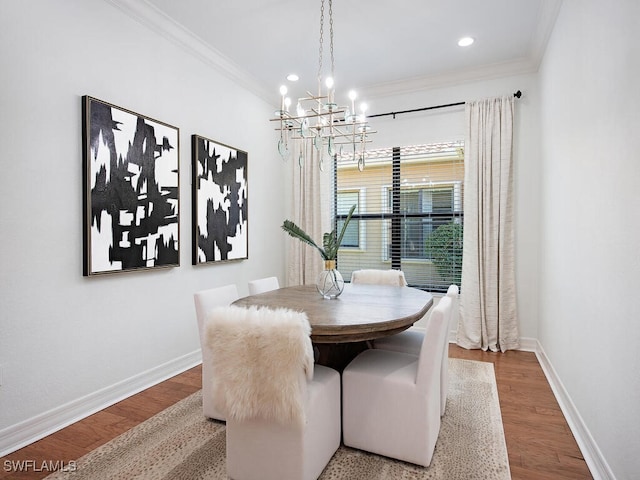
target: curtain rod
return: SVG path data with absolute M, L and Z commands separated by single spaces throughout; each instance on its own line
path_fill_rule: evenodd
M 395 120 L 396 115 L 436 109 L 451 107 L 456 106 L 465 105 L 466 102 L 456 102 L 458 103 L 453 103 L 434 106 L 420 108 L 414 109 L 395 112 L 389 112 L 380 114 L 368 115 L 367 114 L 367 118 L 379 117 L 392 115 Z M 523 93 L 519 90 L 513 94 L 513 97 L 520 98 Z

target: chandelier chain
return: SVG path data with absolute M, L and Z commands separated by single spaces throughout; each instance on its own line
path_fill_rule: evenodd
M 334 40 L 333 19 L 332 0 L 329 0 L 329 14 L 330 36 L 330 46 L 331 68 L 331 77 L 334 78 L 334 63 L 335 65 L 334 56 Z
M 318 70 L 317 77 L 319 84 L 321 81 L 322 72 L 323 50 L 323 45 L 324 11 L 325 9 L 324 4 L 324 0 L 321 0 L 321 4 L 320 27 L 319 50 L 319 66 Z

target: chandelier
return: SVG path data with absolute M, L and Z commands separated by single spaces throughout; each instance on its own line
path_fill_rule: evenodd
M 322 74 L 324 31 L 324 0 L 321 0 L 317 96 L 308 91 L 306 96 L 297 100 L 295 112 L 291 112 L 291 99 L 287 96 L 288 90 L 285 85 L 280 87 L 280 108 L 271 120 L 280 123 L 276 130 L 280 132 L 278 150 L 284 161 L 290 157 L 292 146 L 297 151 L 299 165 L 303 166 L 307 159 L 312 157 L 312 148 L 317 151 L 319 169 L 324 170 L 325 152 L 331 159 L 336 155 L 347 156 L 358 165 L 359 170 L 364 170 L 366 145 L 369 141 L 369 135 L 376 132 L 372 131 L 366 117 L 366 104 L 361 104 L 358 112 L 355 105 L 357 93 L 353 90 L 348 93 L 349 105 L 341 105 L 337 103 L 334 87 L 334 45 L 332 0 L 328 0 L 329 10 L 330 53 L 331 65 L 330 75 L 323 79 Z M 323 82 L 326 89 L 323 93 Z

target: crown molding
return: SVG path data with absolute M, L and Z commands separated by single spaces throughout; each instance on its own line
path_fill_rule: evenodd
M 361 88 L 367 98 L 377 98 L 412 93 L 431 89 L 500 78 L 537 72 L 539 62 L 532 58 L 523 58 L 515 61 L 491 64 L 479 67 L 453 71 L 438 75 L 414 77 L 397 81 L 382 83 Z
M 530 55 L 531 59 L 536 65 L 536 71 L 538 70 L 543 58 L 550 38 L 555 27 L 556 20 L 562 6 L 563 0 L 543 0 L 540 9 L 537 23 L 538 27 L 533 36 L 532 47 Z
M 181 48 L 236 83 L 245 88 L 263 100 L 271 103 L 273 95 L 257 82 L 239 66 L 230 59 L 198 37 L 146 0 L 104 0 L 114 6 L 130 17 Z

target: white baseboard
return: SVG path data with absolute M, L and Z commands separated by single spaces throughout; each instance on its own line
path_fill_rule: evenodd
M 612 471 L 593 438 L 552 365 L 545 353 L 540 343 L 536 341 L 536 345 L 535 353 L 564 415 L 580 449 L 594 480 L 616 480 Z
M 525 337 L 520 337 L 520 347 L 518 350 L 530 352 L 536 352 L 538 348 L 538 343 L 537 339 L 533 338 Z
M 110 386 L 77 399 L 14 425 L 0 430 L 0 458 L 74 423 L 135 394 L 189 369 L 201 363 L 201 352 L 199 348 L 195 351 Z
M 539 344 L 536 338 L 520 337 L 520 346 L 519 350 L 530 352 L 536 352 Z M 457 333 L 457 329 L 449 330 L 449 343 L 456 343 Z M 425 332 L 425 327 L 421 325 L 414 325 L 409 329 L 418 331 Z

